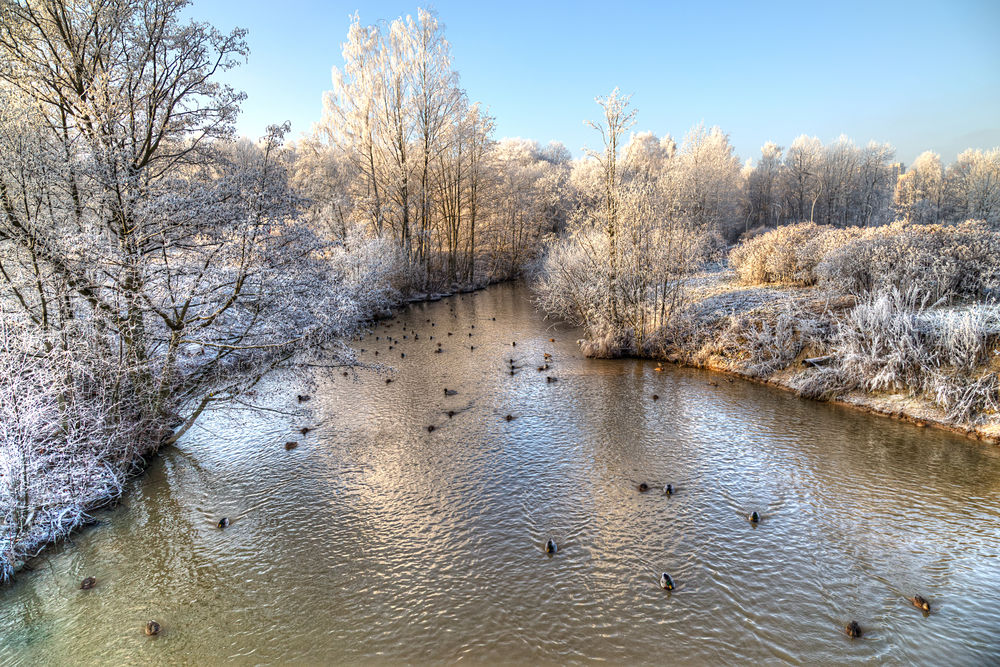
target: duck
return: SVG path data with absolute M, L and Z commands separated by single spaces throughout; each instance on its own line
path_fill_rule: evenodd
M 386 384 L 388 384 L 392 382 L 393 381 L 392 378 L 386 378 L 385 381 Z
M 457 395 L 458 392 L 455 390 L 450 390 L 446 388 L 444 388 L 444 395 L 448 396 L 452 396 Z
M 435 353 L 442 353 L 442 348 L 438 347 L 440 348 L 435 349 Z
M 549 342 L 555 342 L 555 339 L 550 337 Z
M 672 495 L 674 492 L 674 490 L 671 484 L 667 484 L 664 488 L 664 494 L 668 496 Z
M 638 485 L 638 490 L 643 493 L 648 491 L 649 489 L 649 485 L 645 482 L 643 482 Z
M 545 545 L 545 552 L 550 555 L 556 553 L 558 547 L 554 539 L 549 538 Z
M 217 526 L 219 529 L 223 529 L 227 528 L 230 524 L 230 519 L 227 517 L 222 517 L 218 522 Z
M 546 379 L 547 383 L 552 383 L 557 381 L 557 378 L 550 376 L 546 376 Z
M 291 450 L 297 447 L 298 446 L 298 442 L 294 441 L 287 441 L 284 446 L 286 450 Z
M 664 572 L 661 575 L 659 582 L 660 587 L 668 591 L 672 591 L 674 588 L 674 583 L 672 579 L 669 574 Z
M 544 353 L 543 356 L 544 359 L 551 359 L 552 357 L 553 356 L 549 353 Z
M 470 346 L 470 351 L 474 351 L 475 347 L 471 345 Z
M 509 422 L 514 420 L 515 418 L 513 415 L 509 414 L 507 414 L 505 418 L 505 420 Z
M 96 584 L 96 578 L 91 576 L 83 579 L 80 585 L 80 589 L 85 590 L 89 590 L 93 588 Z
M 161 626 L 156 620 L 151 620 L 146 623 L 144 630 L 145 634 L 149 636 L 154 636 L 159 634 L 161 630 Z
M 448 417 L 449 419 L 453 417 L 456 414 L 454 410 L 450 410 L 445 413 Z
M 852 620 L 846 625 L 845 630 L 846 634 L 853 639 L 854 638 L 859 638 L 862 636 L 863 632 L 860 626 L 856 620 Z
M 659 396 L 657 394 L 653 394 L 652 396 L 652 400 L 654 401 L 658 401 L 659 400 Z
M 756 511 L 752 511 L 748 517 L 748 521 L 754 524 L 758 523 L 760 521 L 760 517 L 759 513 L 755 510 Z
M 916 607 L 926 612 L 930 611 L 930 602 L 920 595 L 916 595 L 911 598 L 909 598 L 910 602 Z
M 434 431 L 435 430 L 435 426 L 433 425 L 429 425 L 425 428 L 427 428 L 427 432 L 430 433 Z
M 540 372 L 545 370 L 545 367 L 543 366 L 539 366 L 538 368 L 537 366 L 537 371 L 539 371 Z
M 307 395 L 298 395 L 297 398 L 298 402 L 305 402 L 309 400 L 310 400 L 311 396 Z

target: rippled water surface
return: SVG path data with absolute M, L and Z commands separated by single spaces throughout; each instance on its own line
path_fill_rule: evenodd
M 579 332 L 549 323 L 533 310 L 523 287 L 502 286 L 407 308 L 357 344 L 365 361 L 392 364 L 389 376 L 366 371 L 345 378 L 339 370 L 308 385 L 300 378 L 272 378 L 252 400 L 273 410 L 216 412 L 153 463 L 119 508 L 99 514 L 104 524 L 49 552 L 0 595 L 0 662 L 19 664 L 174 662 L 471 662 L 818 663 L 861 662 L 977 665 L 1000 662 L 1000 448 L 796 397 L 787 393 L 705 372 L 657 367 L 654 362 L 584 360 L 574 342 Z M 933 612 L 926 616 L 906 600 L 916 592 L 931 600 Z M 866 632 L 853 642 L 840 629 L 855 618 Z M 159 637 L 144 637 L 141 627 L 153 617 L 165 628 Z M 663 570 L 678 584 L 670 594 L 656 585 Z M 99 580 L 91 592 L 77 588 L 86 575 Z M 560 545 L 551 558 L 542 549 L 550 536 Z M 745 519 L 755 509 L 763 516 L 756 528 Z M 215 528 L 222 515 L 233 520 L 228 530 Z M 677 489 L 671 498 L 659 492 L 665 482 Z

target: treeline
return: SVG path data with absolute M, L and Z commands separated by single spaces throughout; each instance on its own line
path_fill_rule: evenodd
M 806 221 L 842 227 L 882 225 L 898 219 L 919 223 L 952 223 L 969 219 L 979 219 L 1000 226 L 1000 149 L 964 151 L 953 164 L 944 167 L 939 156 L 931 151 L 921 154 L 909 168 L 895 161 L 895 151 L 890 145 L 872 142 L 861 148 L 844 136 L 825 146 L 815 137 L 799 136 L 786 151 L 773 142 L 765 143 L 757 163 L 745 169 L 744 208 L 747 228 L 774 227 L 792 222 Z

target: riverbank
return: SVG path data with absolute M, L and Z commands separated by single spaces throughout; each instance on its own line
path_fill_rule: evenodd
M 1000 444 L 1000 414 L 994 411 L 973 414 L 971 419 L 957 419 L 928 393 L 902 388 L 871 392 L 855 388 L 838 391 L 837 381 L 830 381 L 838 362 L 835 339 L 839 325 L 858 304 L 853 297 L 833 294 L 823 288 L 780 285 L 748 286 L 739 283 L 734 272 L 719 266 L 693 276 L 686 287 L 690 305 L 685 319 L 675 330 L 662 332 L 646 344 L 640 357 L 724 373 L 796 393 L 801 397 L 831 402 L 928 427 L 940 428 L 994 444 Z M 914 315 L 929 330 L 941 329 L 942 319 L 962 317 L 967 307 L 929 309 Z M 995 349 L 1000 339 L 1000 312 L 987 317 L 987 333 Z M 975 370 L 984 376 L 1000 372 L 1000 357 L 995 350 L 986 364 Z
M 9 489 L 10 501 L 0 506 L 0 516 L 5 517 L 0 529 L 0 585 L 12 581 L 14 576 L 49 547 L 96 523 L 93 513 L 120 503 L 128 483 L 143 474 L 162 448 L 175 443 L 182 420 L 176 418 L 172 424 L 136 424 L 128 430 L 116 433 L 117 442 L 93 442 L 93 436 L 98 430 L 77 429 L 79 438 L 50 427 L 59 422 L 58 417 L 39 411 L 17 435 L 17 442 L 0 450 L 0 479 Z M 472 282 L 439 282 L 428 288 L 396 290 L 390 299 L 358 300 L 364 310 L 357 321 L 363 335 L 380 320 L 391 318 L 408 304 L 439 301 L 449 296 L 480 291 L 496 282 L 478 275 Z M 9 405 L 17 405 L 17 392 L 11 389 L 11 396 L 0 396 Z M 26 367 L 15 373 L 27 377 L 33 369 Z M 378 290 L 383 296 L 390 291 Z

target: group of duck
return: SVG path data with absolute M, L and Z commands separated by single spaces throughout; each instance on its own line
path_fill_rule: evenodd
M 862 637 L 864 632 L 857 620 L 851 620 L 844 628 L 844 632 L 853 639 Z M 661 572 L 658 584 L 664 591 L 673 591 L 676 583 L 668 572 Z M 907 599 L 914 605 L 926 613 L 931 611 L 930 602 L 919 594 Z M 537 370 L 541 372 L 549 370 L 553 360 L 552 353 L 545 352 Z M 546 555 L 553 556 L 557 553 L 559 547 L 553 538 L 549 538 L 543 548 Z M 160 625 L 155 621 L 149 621 L 145 628 L 146 635 L 157 635 L 160 631 Z M 746 520 L 754 526 L 761 522 L 761 514 L 755 510 L 746 515 Z M 507 370 L 512 377 L 521 368 L 512 356 L 507 362 Z M 411 333 L 414 341 L 420 340 L 420 334 L 415 331 L 408 331 L 405 323 L 402 327 L 402 339 L 408 339 Z M 390 343 L 389 350 L 400 343 L 399 338 L 394 338 L 387 333 L 393 324 L 386 324 L 386 340 Z M 88 577 L 81 585 L 82 590 L 92 588 L 97 581 L 92 577 Z M 673 485 L 668 483 L 663 486 L 663 495 L 672 496 L 675 492 Z M 636 487 L 640 493 L 647 493 L 652 487 L 646 482 L 641 482 Z M 217 525 L 220 530 L 230 526 L 230 520 L 224 517 L 219 520 Z M 445 396 L 454 396 L 459 392 L 444 387 L 443 392 Z M 285 444 L 286 449 L 292 449 L 299 444 L 294 441 L 290 441 Z M 298 395 L 298 402 L 305 402 L 311 398 L 307 395 Z M 444 349 L 442 343 L 438 342 L 434 352 L 442 353 Z M 546 375 L 546 383 L 557 382 L 557 377 Z M 427 425 L 426 430 L 431 433 L 437 428 L 433 425 Z M 444 413 L 450 418 L 456 414 L 453 409 Z M 508 413 L 504 419 L 509 422 L 516 418 Z M 426 322 L 433 328 L 437 323 L 428 318 Z M 303 426 L 300 433 L 305 434 L 311 429 Z M 657 401 L 660 397 L 653 393 L 652 400 Z M 475 346 L 470 344 L 469 350 L 474 352 Z M 392 382 L 392 378 L 385 378 L 387 384 Z M 516 341 L 512 341 L 510 346 L 517 347 Z M 405 358 L 406 354 L 400 351 L 400 357 Z M 468 338 L 473 337 L 473 333 L 468 331 Z M 378 350 L 373 350 L 374 355 L 378 357 Z M 453 336 L 453 332 L 447 332 L 446 336 Z M 382 336 L 376 336 L 374 340 L 379 341 Z M 429 335 L 430 340 L 434 340 L 434 335 Z M 454 305 L 450 311 L 454 316 Z M 714 386 L 718 386 L 715 382 L 709 382 Z M 367 351 L 361 347 L 362 354 Z M 556 342 L 551 337 L 549 342 Z M 661 366 L 654 370 L 661 371 Z M 469 327 L 474 329 L 475 325 Z
M 853 639 L 862 637 L 864 632 L 857 620 L 851 620 L 844 628 L 844 632 Z M 918 594 L 906 599 L 913 605 L 927 614 L 931 609 L 930 601 Z M 666 572 L 662 572 L 659 581 L 659 586 L 666 591 L 673 591 L 675 587 L 674 579 Z M 554 539 L 550 538 L 544 546 L 544 552 L 550 556 L 556 554 L 558 546 Z M 761 517 L 758 511 L 754 510 L 745 518 L 754 526 L 759 525 Z M 636 488 L 641 493 L 645 493 L 651 490 L 650 484 L 641 481 Z M 663 488 L 663 495 L 672 496 L 675 492 L 674 486 L 668 483 Z

